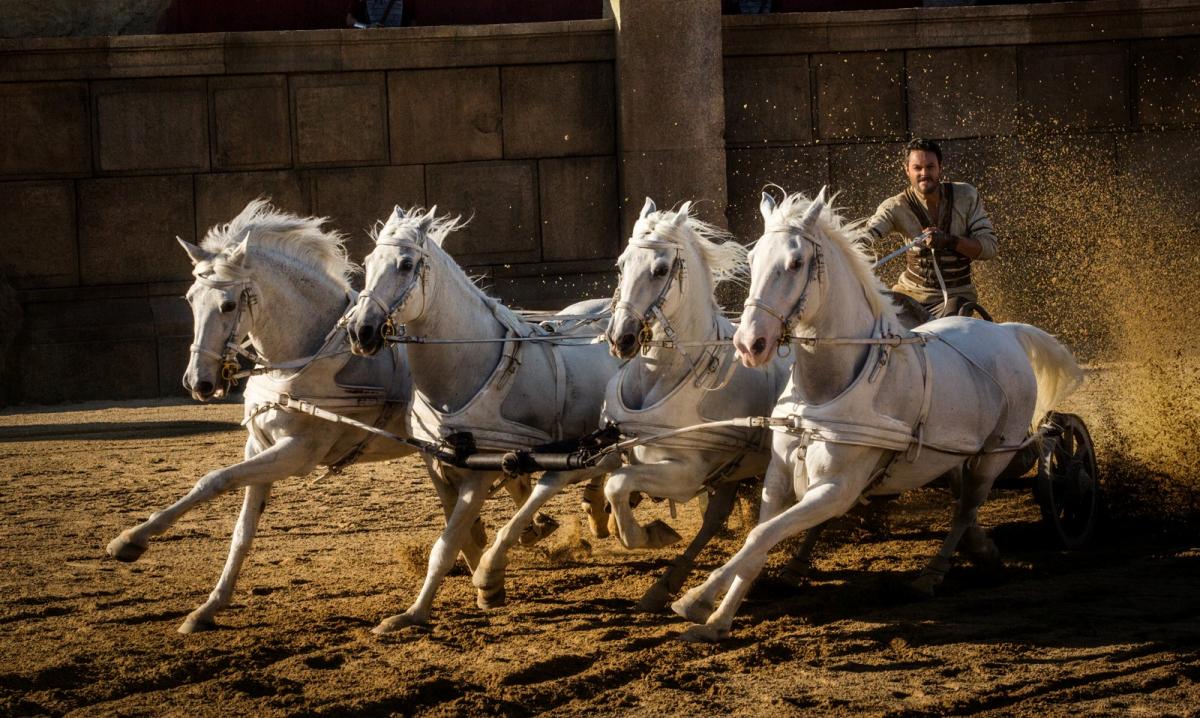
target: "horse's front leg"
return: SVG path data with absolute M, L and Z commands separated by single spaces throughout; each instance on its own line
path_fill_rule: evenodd
M 609 468 L 613 468 L 613 461 L 585 470 L 564 472 L 556 471 L 546 472 L 534 486 L 530 495 L 506 525 L 498 531 L 493 544 L 484 554 L 473 575 L 473 585 L 478 589 L 477 604 L 480 608 L 487 609 L 503 605 L 506 599 L 504 587 L 505 570 L 508 564 L 508 552 L 518 541 L 522 541 L 525 533 L 539 515 L 538 510 L 550 499 L 568 485 L 603 475 Z
M 519 541 L 524 545 L 532 545 L 554 533 L 559 527 L 558 522 L 549 515 L 541 513 L 535 513 L 531 521 L 525 525 Z M 505 489 L 510 495 L 518 512 L 526 504 L 533 490 L 531 477 L 527 475 L 521 475 L 505 483 Z
M 469 539 L 470 534 L 489 492 L 492 480 L 499 475 L 495 472 L 475 472 L 444 468 L 448 480 L 458 488 L 456 503 L 443 531 L 432 547 L 425 580 L 415 602 L 403 613 L 388 617 L 372 630 L 376 634 L 386 634 L 410 625 L 422 625 L 427 624 L 435 594 L 445 576 L 453 566 L 457 556 Z
M 654 549 L 673 545 L 683 538 L 674 529 L 661 520 L 656 520 L 645 526 L 640 525 L 633 513 L 630 498 L 636 491 L 650 496 L 686 501 L 695 496 L 703 487 L 703 481 L 707 474 L 708 464 L 669 459 L 650 463 L 625 465 L 611 474 L 605 484 L 605 494 L 612 511 L 619 540 L 626 549 Z
M 862 491 L 869 477 L 868 471 L 860 467 L 874 465 L 873 459 L 879 450 L 859 446 L 816 444 L 817 451 L 810 449 L 806 466 L 811 484 L 798 503 L 771 519 L 761 523 L 750 532 L 743 547 L 723 566 L 715 570 L 702 585 L 690 591 L 672 605 L 672 609 L 682 617 L 705 625 L 693 627 L 682 636 L 685 640 L 718 640 L 728 635 L 735 614 L 751 585 L 766 563 L 770 550 L 783 540 L 848 511 Z M 725 596 L 715 611 L 709 612 L 715 600 L 724 590 Z
M 197 482 L 187 494 L 169 507 L 152 515 L 147 521 L 124 531 L 107 545 L 107 554 L 119 560 L 129 562 L 137 560 L 149 546 L 150 539 L 163 533 L 190 509 L 227 491 L 249 485 L 268 486 L 278 479 L 305 474 L 313 468 L 326 449 L 324 442 L 319 446 L 306 445 L 292 437 L 285 437 L 267 449 L 239 463 L 210 472 Z
M 725 523 L 735 502 L 738 484 L 734 481 L 719 485 L 709 498 L 704 514 L 701 528 L 683 553 L 672 562 L 668 569 L 643 595 L 637 605 L 637 609 L 644 612 L 658 612 L 666 606 L 671 596 L 678 592 L 694 567 L 695 559 L 716 533 Z

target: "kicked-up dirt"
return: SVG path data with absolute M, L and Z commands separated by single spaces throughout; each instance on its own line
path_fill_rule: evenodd
M 780 553 L 741 611 L 730 639 L 716 646 L 676 641 L 686 624 L 672 614 L 637 614 L 634 604 L 675 553 L 670 549 L 635 553 L 586 535 L 574 487 L 547 508 L 564 526 L 539 545 L 515 550 L 508 576 L 508 606 L 487 612 L 476 608 L 468 575 L 458 570 L 443 584 L 431 625 L 377 638 L 369 631 L 381 618 L 402 611 L 414 596 L 443 517 L 434 493 L 416 459 L 356 467 L 322 482 L 297 478 L 277 484 L 231 607 L 218 616 L 219 631 L 183 636 L 174 630 L 212 588 L 223 564 L 241 496 L 227 495 L 187 515 L 134 565 L 108 559 L 102 547 L 118 533 L 179 497 L 205 472 L 241 457 L 240 405 L 161 402 L 13 411 L 0 418 L 0 712 L 7 715 L 276 715 L 617 714 L 844 715 L 1197 715 L 1200 705 L 1200 544 L 1192 530 L 1165 531 L 1145 519 L 1111 522 L 1098 549 L 1068 554 L 1052 545 L 1028 491 L 1000 491 L 986 504 L 982 518 L 1004 554 L 999 572 L 955 565 L 937 599 L 914 601 L 904 586 L 936 548 L 948 523 L 949 495 L 936 488 L 910 494 L 881 516 L 844 520 L 821 550 L 808 584 L 798 588 L 777 580 Z M 753 510 L 743 503 L 726 533 L 701 556 L 701 572 L 715 568 L 739 546 Z M 686 535 L 698 526 L 697 509 L 689 503 L 671 520 L 667 504 L 642 503 L 644 518 L 665 517 Z M 510 514 L 507 497 L 490 500 L 484 514 L 491 533 Z

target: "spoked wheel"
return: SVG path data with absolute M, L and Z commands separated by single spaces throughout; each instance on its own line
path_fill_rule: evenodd
M 1052 412 L 1046 421 L 1052 428 L 1044 431 L 1043 448 L 1034 485 L 1034 494 L 1040 506 L 1043 519 L 1065 548 L 1073 550 L 1087 547 L 1096 535 L 1102 509 L 1100 485 L 1093 444 L 1085 424 L 1078 415 Z

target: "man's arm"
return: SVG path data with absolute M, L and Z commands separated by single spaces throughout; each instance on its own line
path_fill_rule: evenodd
M 868 246 L 883 238 L 894 230 L 894 222 L 891 212 L 891 202 L 886 200 L 878 206 L 874 215 L 860 226 L 857 241 Z
M 950 249 L 973 260 L 986 260 L 994 258 L 998 252 L 998 242 L 990 219 L 984 209 L 982 201 L 977 193 L 966 215 L 966 234 L 962 236 L 951 235 L 935 228 L 927 228 L 924 233 L 927 246 L 940 250 Z

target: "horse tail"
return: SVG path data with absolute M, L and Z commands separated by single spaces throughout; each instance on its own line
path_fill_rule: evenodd
M 1031 431 L 1036 432 L 1044 416 L 1079 387 L 1083 379 L 1083 373 L 1070 351 L 1049 333 L 1030 325 L 1021 323 L 1006 323 L 1002 325 L 1012 331 L 1028 357 L 1036 379 L 1037 395 L 1034 413 L 1031 420 Z

